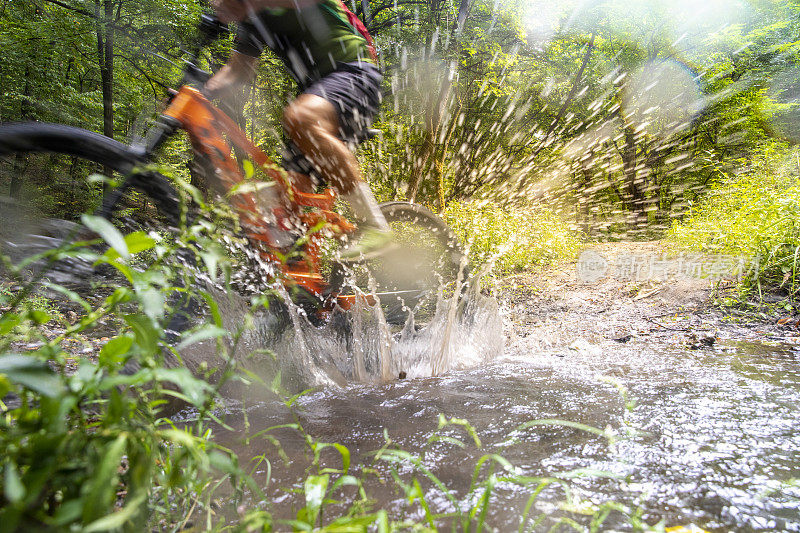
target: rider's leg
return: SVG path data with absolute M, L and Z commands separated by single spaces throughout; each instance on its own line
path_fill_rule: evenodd
M 288 173 L 293 186 L 299 191 L 305 193 L 314 193 L 314 184 L 311 178 L 307 175 L 297 172 L 289 170 Z
M 355 216 L 363 226 L 389 232 L 389 227 L 368 184 L 364 181 L 356 157 L 339 137 L 339 118 L 333 105 L 322 97 L 312 94 L 301 94 L 298 98 L 288 105 L 284 112 L 283 125 L 290 138 L 350 205 Z

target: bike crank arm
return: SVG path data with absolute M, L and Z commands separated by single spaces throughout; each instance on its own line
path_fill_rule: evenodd
M 345 310 L 349 310 L 359 298 L 365 301 L 368 305 L 372 306 L 377 304 L 378 300 L 387 299 L 394 297 L 409 296 L 413 295 L 417 297 L 424 296 L 427 290 L 406 290 L 402 291 L 391 291 L 374 293 L 360 294 L 338 295 L 335 298 L 338 305 Z

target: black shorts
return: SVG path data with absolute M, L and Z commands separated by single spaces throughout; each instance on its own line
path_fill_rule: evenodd
M 382 99 L 380 87 L 382 76 L 378 68 L 370 63 L 362 62 L 341 64 L 336 70 L 301 90 L 301 94 L 312 94 L 323 98 L 333 104 L 338 116 L 340 128 L 339 134 L 342 140 L 349 143 L 357 143 L 368 138 L 373 119 L 379 108 Z M 312 166 L 293 143 L 288 141 L 284 155 L 284 164 L 287 169 L 307 174 L 314 174 Z
M 302 90 L 302 94 L 311 94 L 319 96 L 332 103 L 336 109 L 340 124 L 340 136 L 347 141 L 356 141 L 363 140 L 365 133 L 371 126 L 373 117 L 378 111 L 381 101 L 381 93 L 380 86 L 382 75 L 376 66 L 371 63 L 362 62 L 341 64 L 336 70 Z

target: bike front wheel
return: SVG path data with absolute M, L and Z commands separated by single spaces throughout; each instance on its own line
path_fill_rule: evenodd
M 428 321 L 435 313 L 437 301 L 461 291 L 468 275 L 464 253 L 457 236 L 442 219 L 425 207 L 407 202 L 387 202 L 380 205 L 380 209 L 393 231 L 396 247 L 378 258 L 353 265 L 335 265 L 331 278 L 331 285 L 343 293 L 354 289 L 365 294 L 377 296 L 389 324 L 404 324 L 411 312 L 418 324 Z

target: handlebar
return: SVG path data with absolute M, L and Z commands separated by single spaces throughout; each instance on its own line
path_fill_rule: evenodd
M 209 45 L 222 35 L 230 31 L 227 25 L 219 20 L 214 14 L 205 13 L 201 15 L 200 22 L 198 26 L 200 37 L 199 41 L 194 49 L 190 51 L 189 56 L 185 62 L 183 79 L 181 84 L 195 84 L 201 86 L 211 77 L 211 74 L 201 69 L 196 65 L 197 59 L 202 49 Z

